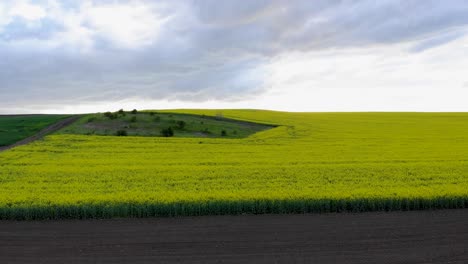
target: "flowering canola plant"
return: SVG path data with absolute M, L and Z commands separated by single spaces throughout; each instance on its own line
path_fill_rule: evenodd
M 468 113 L 293 113 L 258 110 L 168 110 L 168 112 L 217 116 L 221 112 L 224 117 L 278 126 L 241 139 L 200 138 L 123 137 L 55 134 L 36 142 L 0 153 L 0 219 L 50 219 L 163 216 L 259 213 L 291 213 L 459 208 L 468 207 Z

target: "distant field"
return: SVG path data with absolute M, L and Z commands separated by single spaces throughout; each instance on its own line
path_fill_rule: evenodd
M 4 116 L 0 116 L 0 146 L 10 145 L 16 142 L 25 138 L 33 135 L 40 130 L 64 118 L 68 116 L 64 115 L 31 115 L 17 116 L 13 115 L 9 116 L 8 115 Z
M 129 136 L 162 136 L 162 130 L 172 128 L 175 137 L 197 137 L 202 138 L 206 137 L 213 138 L 221 137 L 226 138 L 243 138 L 260 131 L 272 128 L 273 126 L 249 122 L 227 119 L 221 116 L 216 117 L 210 116 L 180 114 L 156 112 L 140 112 L 133 114 L 129 112 L 111 113 L 107 116 L 101 113 L 86 115 L 72 125 L 63 129 L 58 133 L 67 134 L 104 135 L 117 135 L 118 131 L 122 131 Z
M 295 113 L 249 110 L 222 110 L 222 115 L 227 118 L 280 125 L 275 128 L 262 131 L 242 139 L 204 138 L 123 137 L 60 134 L 48 136 L 45 140 L 0 153 L 0 219 L 78 218 L 127 217 L 252 213 L 283 213 L 402 210 L 437 208 L 468 208 L 468 113 Z M 216 116 L 221 110 L 171 110 L 186 114 L 200 114 Z

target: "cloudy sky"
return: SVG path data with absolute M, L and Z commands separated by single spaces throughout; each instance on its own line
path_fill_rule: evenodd
M 337 1 L 330 0 L 262 1 L 215 0 L 191 1 L 143 1 L 1 0 L 0 5 L 0 113 L 29 113 L 88 112 L 135 108 L 139 109 L 184 108 L 259 108 L 294 111 L 468 111 L 468 1 L 411 0 Z

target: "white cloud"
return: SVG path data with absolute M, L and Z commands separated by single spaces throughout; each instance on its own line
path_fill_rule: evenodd
M 47 47 L 54 49 L 59 47 L 80 52 L 89 52 L 97 49 L 96 44 L 105 41 L 109 47 L 126 48 L 130 49 L 139 48 L 155 44 L 160 33 L 169 17 L 158 14 L 161 4 L 155 4 L 147 1 L 115 2 L 84 1 L 76 2 L 74 7 L 67 6 L 64 2 L 53 0 L 48 0 L 46 5 L 34 5 L 27 1 L 0 3 L 0 31 L 17 17 L 25 20 L 25 26 L 30 27 L 35 26 L 39 31 L 48 29 L 40 27 L 39 20 L 46 18 L 58 28 L 48 39 L 40 39 L 30 38 L 40 47 Z M 26 42 L 23 38 L 17 42 Z
M 2 33 L 3 29 L 3 27 L 9 23 L 10 23 L 11 19 L 10 15 L 8 13 L 8 8 L 6 3 L 1 3 L 0 1 L 0 33 Z
M 152 6 L 137 2 L 139 3 L 119 4 L 106 4 L 102 5 L 86 4 L 81 7 L 81 12 L 84 17 L 84 23 L 94 30 L 98 36 L 106 38 L 119 46 L 132 48 L 137 47 L 146 46 L 154 43 L 166 19 L 159 16 L 156 9 Z
M 46 13 L 44 9 L 40 6 L 31 4 L 30 3 L 26 1 L 27 2 L 22 2 L 15 5 L 13 7 L 9 12 L 10 16 L 17 16 L 27 20 L 31 20 L 32 21 L 41 19 L 45 17 Z

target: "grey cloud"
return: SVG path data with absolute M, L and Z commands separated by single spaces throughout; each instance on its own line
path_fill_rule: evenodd
M 48 104 L 64 102 L 84 101 L 117 100 L 133 97 L 190 101 L 219 100 L 240 100 L 252 96 L 260 96 L 265 88 L 263 82 L 269 75 L 262 68 L 273 56 L 292 51 L 303 51 L 383 44 L 391 44 L 406 41 L 418 41 L 410 52 L 419 52 L 449 42 L 463 35 L 464 31 L 440 34 L 454 28 L 465 28 L 468 22 L 468 1 L 311 1 L 307 0 L 287 1 L 213 1 L 169 1 L 164 4 L 164 9 L 170 19 L 164 26 L 156 43 L 137 49 L 129 49 L 113 46 L 112 42 L 101 40 L 97 35 L 92 51 L 84 54 L 67 47 L 44 48 L 41 41 L 62 30 L 60 25 L 48 20 L 42 21 L 40 26 L 29 28 L 17 21 L 5 27 L 0 36 L 0 102 L 2 106 L 26 104 L 32 101 Z M 15 41 L 30 40 L 30 45 L 17 47 Z M 78 9 L 74 5 L 68 8 Z
M 254 2 L 250 1 L 240 7 L 232 7 L 238 1 L 201 1 L 205 4 L 194 8 L 200 19 L 209 30 L 205 36 L 199 35 L 199 42 L 210 42 L 216 36 L 215 43 L 225 46 L 230 44 L 252 51 L 256 51 L 260 45 L 264 52 L 275 53 L 293 50 L 306 50 L 333 47 L 344 47 L 377 44 L 394 43 L 405 41 L 416 40 L 448 28 L 464 26 L 468 23 L 468 3 L 463 1 L 381 1 L 295 1 L 289 4 L 284 1 Z M 249 12 L 245 11 L 246 6 L 250 6 Z
M 457 39 L 465 35 L 465 32 L 455 31 L 451 32 L 450 32 L 424 40 L 411 47 L 410 51 L 413 52 L 420 52 L 439 46 Z

